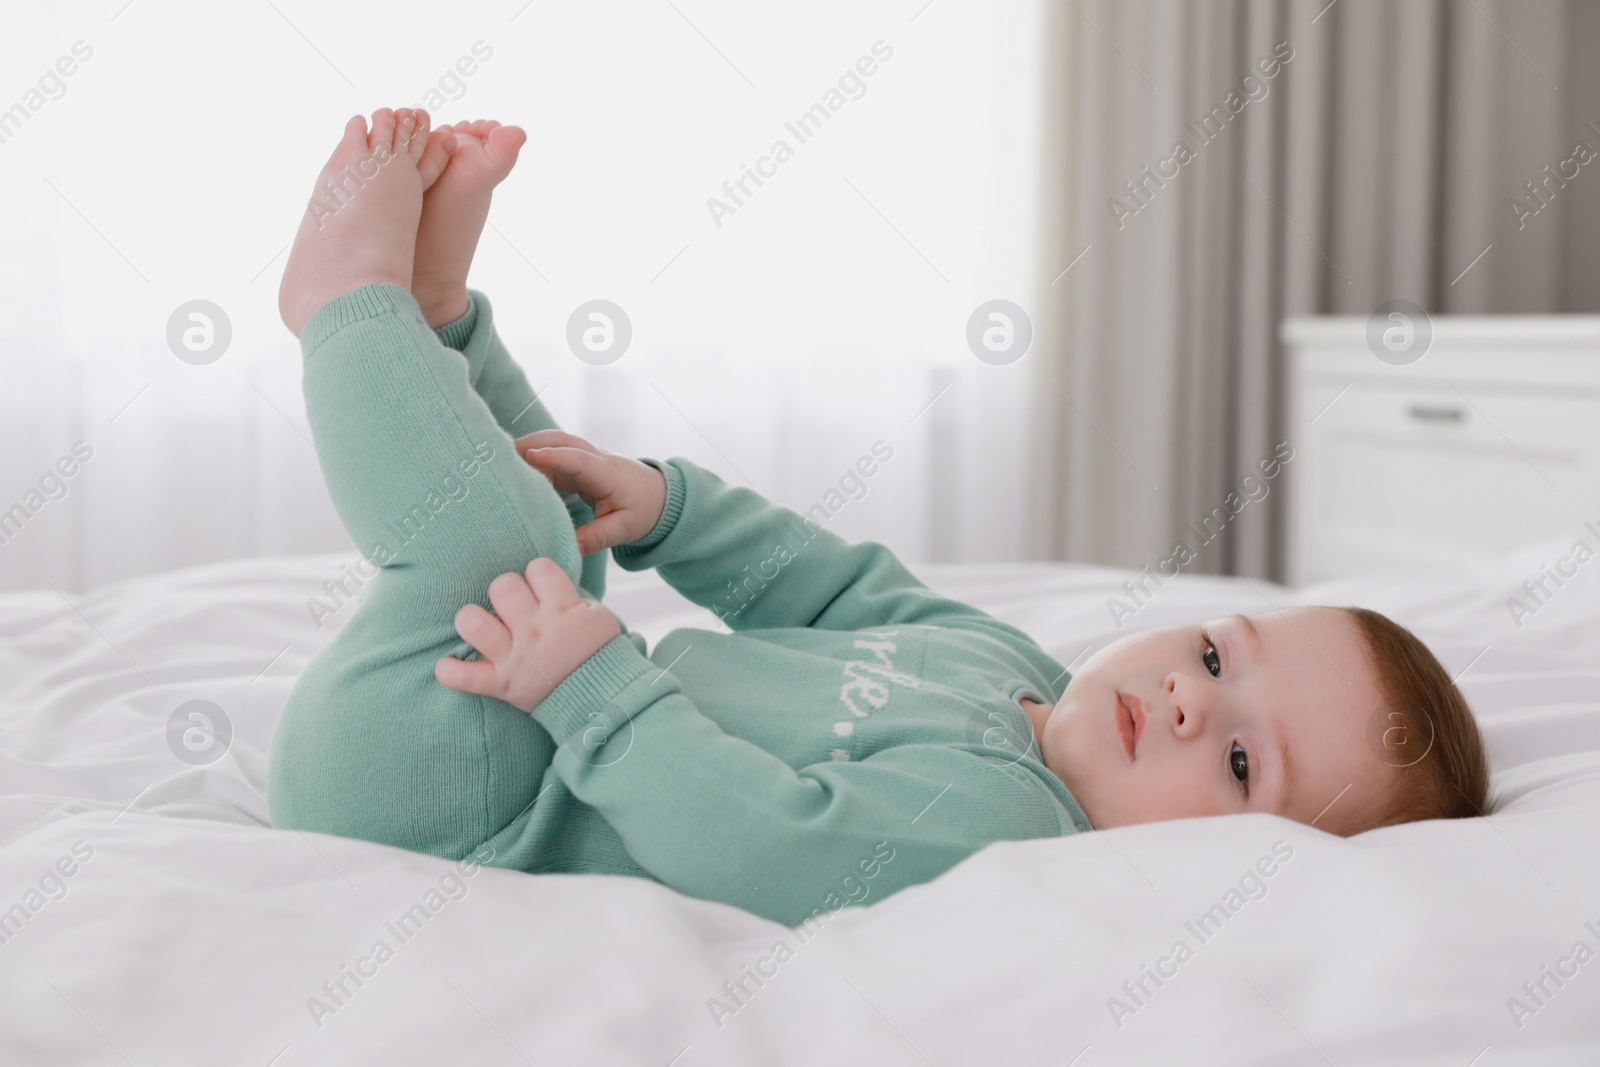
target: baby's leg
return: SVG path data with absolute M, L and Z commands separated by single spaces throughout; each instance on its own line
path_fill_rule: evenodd
M 436 331 L 443 344 L 462 353 L 467 362 L 469 380 L 498 422 L 511 438 L 559 426 L 532 387 L 520 366 L 510 357 L 494 327 L 492 306 L 484 294 L 472 289 L 470 311 L 460 319 Z M 595 600 L 604 599 L 607 552 L 594 552 L 582 558 L 580 589 Z M 574 493 L 559 493 L 574 530 L 594 518 L 593 509 Z
M 359 611 L 310 664 L 294 689 L 274 740 L 271 783 L 278 824 L 370 839 L 443 856 L 462 857 L 529 813 L 555 751 L 549 735 L 529 717 L 500 702 L 447 689 L 434 681 L 433 664 L 440 656 L 468 654 L 452 620 L 463 603 L 487 604 L 487 584 L 499 573 L 522 570 L 536 555 L 552 557 L 576 580 L 580 561 L 567 509 L 549 483 L 514 454 L 511 440 L 467 381 L 466 360 L 437 341 L 408 292 L 395 285 L 368 285 L 323 306 L 307 321 L 305 383 L 307 411 L 332 498 L 359 549 L 380 568 Z
M 580 561 L 567 509 L 550 484 L 515 455 L 510 438 L 469 382 L 467 360 L 439 342 L 410 293 L 389 274 L 409 275 L 411 263 L 379 263 L 371 282 L 346 290 L 360 275 L 324 270 L 308 279 L 296 264 L 333 262 L 337 256 L 318 246 L 333 229 L 303 228 L 285 278 L 284 307 L 315 307 L 302 322 L 307 412 L 331 496 L 359 549 L 381 568 L 361 609 L 311 663 L 293 690 L 274 741 L 269 786 L 275 824 L 374 840 L 435 854 L 461 858 L 492 837 L 504 841 L 541 814 L 532 810 L 553 754 L 551 739 L 531 718 L 499 702 L 447 689 L 433 680 L 433 662 L 442 655 L 465 655 L 469 647 L 454 633 L 454 613 L 465 602 L 486 603 L 486 586 L 497 573 L 522 570 L 534 556 L 549 556 L 577 581 Z M 344 243 L 364 241 L 359 228 L 401 225 L 409 189 L 398 158 L 381 169 L 341 210 Z M 343 294 L 317 302 L 331 287 Z
M 494 188 L 508 176 L 527 137 L 522 130 L 485 119 L 440 128 L 454 137 L 454 147 L 439 179 L 427 189 L 416 239 L 411 290 L 428 322 L 445 345 L 466 354 L 469 380 L 502 427 L 512 438 L 558 426 L 516 362 L 510 358 L 493 327 L 490 305 L 481 292 L 467 290 L 468 273 L 489 212 Z M 594 599 L 603 599 L 606 553 L 594 553 L 583 559 L 581 588 Z M 575 494 L 560 493 L 575 527 L 592 520 L 594 511 Z

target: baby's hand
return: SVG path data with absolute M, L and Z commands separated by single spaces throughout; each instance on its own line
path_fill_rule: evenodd
M 498 618 L 476 604 L 465 605 L 455 616 L 456 631 L 484 657 L 475 662 L 445 656 L 435 663 L 436 680 L 448 687 L 499 699 L 529 713 L 564 679 L 621 632 L 615 616 L 598 602 L 581 598 L 563 569 L 549 558 L 534 558 L 523 575 L 512 573 L 501 574 L 489 585 L 489 596 Z
M 576 493 L 594 509 L 596 518 L 575 530 L 580 551 L 584 555 L 640 540 L 654 528 L 666 504 L 666 481 L 660 470 L 630 457 L 604 452 L 578 436 L 552 429 L 531 433 L 515 441 L 517 451 L 536 469 L 542 472 L 559 491 Z

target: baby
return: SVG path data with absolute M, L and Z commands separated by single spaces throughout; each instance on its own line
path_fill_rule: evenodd
M 488 121 L 430 130 L 425 112 L 385 109 L 352 119 L 320 178 L 283 277 L 279 311 L 302 345 L 307 412 L 331 496 L 355 542 L 379 568 L 364 605 L 299 678 L 273 742 L 269 793 L 277 825 L 355 837 L 532 872 L 636 874 L 789 924 L 931 879 L 987 844 L 1195 816 L 1269 812 L 1343 836 L 1407 820 L 1478 815 L 1489 806 L 1487 757 L 1471 711 L 1445 670 L 1413 634 L 1370 610 L 1310 606 L 1132 634 L 1100 650 L 1073 676 L 1020 630 L 923 586 L 881 543 L 854 544 L 683 459 L 639 460 L 607 453 L 557 427 L 495 335 L 489 302 L 465 282 L 494 188 L 510 171 L 526 135 Z M 733 632 L 674 630 L 652 651 L 602 604 L 607 551 L 625 571 L 652 568 L 688 599 L 710 608 L 734 592 L 744 607 L 723 617 Z

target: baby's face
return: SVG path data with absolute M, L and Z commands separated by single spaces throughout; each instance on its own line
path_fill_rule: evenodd
M 1336 833 L 1351 833 L 1379 810 L 1395 772 L 1367 746 L 1367 723 L 1383 701 L 1360 632 L 1347 614 L 1329 607 L 1293 608 L 1249 618 L 1237 616 L 1134 634 L 1112 643 L 1086 661 L 1048 717 L 1040 738 L 1045 764 L 1065 782 L 1097 829 L 1161 820 L 1242 812 L 1271 812 Z

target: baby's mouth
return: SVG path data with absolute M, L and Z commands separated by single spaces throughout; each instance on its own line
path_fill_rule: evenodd
M 1119 739 L 1130 762 L 1134 760 L 1138 740 L 1146 718 L 1141 702 L 1137 696 L 1118 692 L 1114 720 Z

